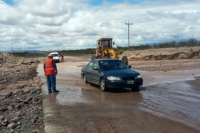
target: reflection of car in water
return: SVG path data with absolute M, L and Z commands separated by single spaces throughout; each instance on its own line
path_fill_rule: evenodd
M 133 90 L 139 90 L 139 87 L 143 84 L 143 80 L 140 74 L 137 72 L 131 69 L 130 70 L 131 66 L 126 66 L 122 61 L 115 59 L 94 59 L 87 64 L 87 66 L 83 67 L 81 71 L 81 77 L 83 78 L 83 82 L 85 83 L 89 82 L 99 85 L 103 92 L 104 91 L 108 90 L 110 88 L 116 89 L 125 88 L 130 88 Z
M 59 53 L 57 52 L 53 52 L 49 54 L 52 55 L 53 55 L 53 60 L 55 60 L 55 62 L 60 62 L 61 58 Z
M 130 93 L 130 90 L 125 89 L 116 91 L 114 91 L 111 93 L 105 93 L 100 91 L 96 89 L 91 90 L 89 89 L 81 89 L 81 95 L 85 102 L 87 102 L 87 105 L 90 102 L 94 103 L 98 103 L 101 102 L 108 105 L 112 107 L 119 107 L 123 105 L 127 105 L 131 107 L 132 108 L 135 106 L 133 105 L 138 105 L 139 103 L 143 101 L 143 97 L 142 93 L 138 92 Z M 91 85 L 94 87 L 97 85 Z

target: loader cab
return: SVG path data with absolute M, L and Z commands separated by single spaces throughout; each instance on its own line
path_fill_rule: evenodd
M 100 48 L 101 47 L 108 48 L 112 48 L 112 45 L 114 45 L 114 42 L 112 42 L 112 38 L 101 38 L 97 40 L 98 47 Z

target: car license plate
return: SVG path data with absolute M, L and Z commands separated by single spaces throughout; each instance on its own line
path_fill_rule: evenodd
M 128 83 L 126 84 L 134 84 L 134 80 L 130 80 L 126 82 Z

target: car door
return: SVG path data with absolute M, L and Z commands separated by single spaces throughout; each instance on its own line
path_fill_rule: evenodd
M 92 70 L 93 69 L 91 72 L 91 77 L 92 83 L 97 84 L 99 84 L 99 79 L 101 75 L 100 68 L 99 70 L 99 65 L 97 60 L 95 60 L 93 64 Z
M 92 72 L 90 71 L 93 71 L 93 65 L 94 61 L 90 61 L 86 67 L 85 71 L 86 77 L 88 81 L 88 82 L 92 82 L 92 75 L 91 77 L 92 73 L 91 75 Z

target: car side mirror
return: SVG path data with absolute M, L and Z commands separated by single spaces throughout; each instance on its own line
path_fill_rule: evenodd
M 116 42 L 113 42 L 113 46 L 115 43 Z
M 130 70 L 132 66 L 131 65 L 127 65 L 127 66 Z
M 99 69 L 95 66 L 94 65 L 93 70 L 97 70 Z

